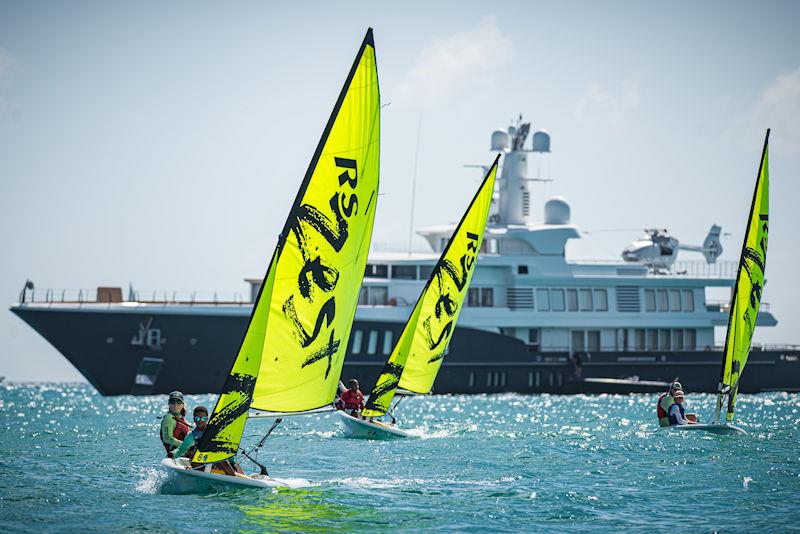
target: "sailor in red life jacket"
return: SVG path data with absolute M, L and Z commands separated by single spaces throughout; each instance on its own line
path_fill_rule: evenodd
M 190 427 L 184 416 L 186 413 L 183 395 L 180 391 L 174 391 L 169 394 L 168 413 L 162 417 L 160 431 L 160 437 L 168 457 L 172 457 L 172 451 L 181 445 L 182 441 L 190 431 Z
M 360 412 L 364 407 L 364 396 L 359 389 L 359 382 L 355 379 L 351 379 L 349 382 L 349 389 L 343 392 L 337 400 L 336 405 L 336 409 L 348 411 L 353 417 L 360 417 Z

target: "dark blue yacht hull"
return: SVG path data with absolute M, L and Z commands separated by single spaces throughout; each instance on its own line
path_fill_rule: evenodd
M 23 305 L 10 308 L 66 357 L 103 395 L 163 394 L 176 389 L 188 393 L 216 393 L 221 389 L 246 328 L 247 316 L 233 313 L 190 313 L 167 306 L 150 315 L 137 311 L 130 312 Z M 668 382 L 678 377 L 686 390 L 694 392 L 716 392 L 721 356 L 720 351 L 662 352 L 597 352 L 580 354 L 581 366 L 565 352 L 538 352 L 515 338 L 466 327 L 458 327 L 434 386 L 434 393 L 480 394 L 504 392 L 565 394 L 650 392 L 660 390 L 663 386 L 651 382 Z M 752 351 L 740 388 L 745 393 L 768 391 L 800 391 L 800 350 Z M 387 330 L 392 332 L 390 339 L 398 339 L 402 324 L 356 321 L 353 331 L 376 332 L 380 342 L 370 344 L 364 339 L 355 354 L 351 337 L 343 370 L 343 379 L 356 378 L 366 387 L 372 384 L 386 361 L 384 342 Z

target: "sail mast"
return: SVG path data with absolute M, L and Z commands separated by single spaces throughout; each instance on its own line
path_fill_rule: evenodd
M 714 415 L 714 422 L 719 424 L 724 399 L 727 395 L 726 421 L 730 423 L 733 419 L 740 377 L 746 363 L 749 352 L 764 285 L 768 233 L 769 189 L 768 148 L 770 129 L 767 129 L 758 171 L 735 282 L 732 295 L 727 329 L 719 382 L 717 403 Z

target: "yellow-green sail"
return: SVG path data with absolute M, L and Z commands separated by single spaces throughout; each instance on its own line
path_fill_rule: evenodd
M 365 267 L 372 232 L 377 196 L 379 168 L 380 101 L 374 45 L 371 28 L 366 35 L 312 159 L 278 243 L 253 310 L 246 334 L 193 460 L 205 463 L 217 462 L 236 455 L 249 409 L 278 412 L 301 412 L 316 409 L 331 403 L 335 396 Z
M 365 417 L 379 417 L 387 412 L 398 387 L 414 392 L 424 394 L 430 392 L 456 324 L 471 279 L 478 254 L 481 248 L 493 192 L 499 157 L 498 155 L 441 256 L 418 300 L 408 321 L 370 395 L 366 406 L 362 413 Z
M 768 152 L 769 130 L 767 130 L 748 222 L 743 245 L 737 277 L 733 292 L 720 381 L 716 417 L 718 422 L 724 396 L 728 397 L 725 419 L 728 423 L 733 420 L 739 381 L 748 358 L 764 286 L 766 258 L 768 238 L 769 187 Z

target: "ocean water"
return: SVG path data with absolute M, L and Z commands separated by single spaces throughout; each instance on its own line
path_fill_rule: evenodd
M 365 441 L 342 438 L 334 415 L 287 418 L 272 434 L 259 456 L 273 476 L 308 479 L 309 487 L 292 490 L 237 489 L 177 495 L 158 466 L 164 452 L 157 437 L 158 417 L 165 408 L 166 396 L 101 398 L 89 385 L 37 384 L 0 386 L 0 532 L 214 531 L 218 532 L 309 531 L 467 531 L 616 532 L 620 531 L 737 532 L 800 532 L 800 395 L 777 393 L 740 396 L 738 421 L 750 435 L 729 437 L 656 431 L 654 417 L 655 396 L 561 396 L 537 395 L 436 396 L 405 399 L 398 412 L 404 427 L 418 429 L 421 438 L 390 441 Z M 690 408 L 706 417 L 715 401 L 711 395 L 689 395 Z M 248 422 L 245 445 L 253 444 L 269 427 L 271 420 Z M 200 403 L 212 407 L 215 395 L 187 396 L 190 407 Z

